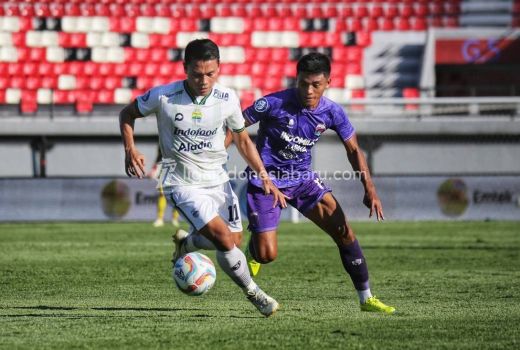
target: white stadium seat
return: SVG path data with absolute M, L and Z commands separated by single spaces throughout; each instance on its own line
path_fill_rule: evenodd
M 50 89 L 46 89 L 42 88 L 37 90 L 37 103 L 40 104 L 48 104 L 52 103 L 52 90 Z
M 58 78 L 58 89 L 63 90 L 72 90 L 76 88 L 76 80 L 75 76 L 71 75 L 60 75 Z
M 65 59 L 65 52 L 63 48 L 59 47 L 48 47 L 46 50 L 46 60 L 50 62 L 63 62 Z

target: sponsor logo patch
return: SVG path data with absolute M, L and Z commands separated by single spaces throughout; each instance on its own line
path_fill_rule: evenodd
M 318 124 L 317 126 L 316 124 L 315 133 L 314 131 L 315 136 L 317 136 L 319 137 L 322 133 L 326 131 L 326 126 L 323 124 Z

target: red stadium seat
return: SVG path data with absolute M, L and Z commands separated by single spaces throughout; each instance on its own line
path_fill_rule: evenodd
M 93 104 L 95 93 L 95 92 L 88 90 L 84 90 L 80 91 L 76 91 L 75 94 L 75 108 L 78 113 L 88 113 L 92 112 L 93 108 Z
M 361 18 L 352 18 L 347 20 L 347 30 L 350 32 L 355 32 L 359 31 L 363 29 L 363 26 Z
M 0 90 L 4 90 L 10 87 L 10 78 L 7 76 L 0 76 Z
M 34 13 L 36 17 L 49 17 L 51 16 L 51 12 L 48 4 L 40 3 L 39 4 L 35 4 L 35 6 Z
M 410 23 L 407 17 L 401 17 L 397 19 L 396 29 L 402 31 L 406 31 L 411 29 Z
M 57 89 L 58 87 L 58 78 L 53 76 L 43 76 L 41 79 L 41 83 L 40 87 L 42 88 L 53 89 Z
M 76 89 L 82 90 L 89 89 L 90 85 L 90 81 L 89 77 L 85 76 L 78 76 L 76 79 Z
M 415 11 L 416 15 L 421 17 L 425 17 L 429 15 L 429 8 L 427 4 L 417 4 Z
M 387 7 L 385 13 L 385 17 L 388 18 L 392 19 L 396 17 L 398 17 L 399 13 L 398 7 L 392 5 Z
M 431 7 L 431 14 L 434 16 L 439 16 L 444 14 L 444 7 L 443 3 L 433 3 L 433 5 Z
M 103 3 L 96 3 L 94 7 L 94 11 L 96 16 L 101 16 L 108 17 L 112 14 L 108 5 Z
M 357 18 L 361 18 L 368 17 L 369 15 L 368 9 L 365 5 L 361 5 L 357 4 L 359 5 L 354 9 L 354 16 Z
M 320 5 L 314 5 L 311 7 L 310 14 L 311 18 L 324 18 L 326 17 Z
M 95 16 L 96 14 L 95 6 L 92 4 L 84 3 L 80 5 L 80 12 L 81 16 L 86 17 L 91 16 Z
M 444 18 L 444 21 L 445 27 L 454 28 L 460 27 L 459 26 L 458 16 L 448 16 Z
M 375 18 L 365 18 L 363 28 L 364 26 L 364 30 L 371 31 L 375 31 L 379 29 L 380 29 L 379 26 L 378 20 Z
M 160 3 L 156 5 L 156 15 L 160 17 L 171 17 L 172 14 L 169 6 L 165 4 Z
M 141 10 L 141 14 L 142 16 L 153 17 L 157 15 L 155 8 L 155 7 L 149 4 L 142 4 L 140 10 Z
M 377 4 L 373 5 L 370 11 L 370 17 L 375 18 L 383 17 L 384 15 L 383 7 L 381 5 Z
M 246 8 L 248 17 L 253 19 L 255 18 L 262 17 L 263 15 L 263 13 L 261 7 L 257 4 L 252 4 L 250 7 Z
M 10 86 L 11 88 L 24 89 L 26 85 L 26 78 L 23 76 L 12 76 L 10 82 Z
M 290 7 L 286 5 L 281 5 L 283 6 L 279 7 L 279 16 L 283 18 L 292 18 L 293 16 L 293 15 L 292 11 Z
M 302 18 L 308 18 L 309 16 L 307 12 L 307 8 L 305 6 L 301 5 L 297 5 L 297 6 L 294 11 L 294 17 L 301 19 Z
M 425 18 L 421 17 L 417 17 L 412 19 L 412 30 L 415 30 L 422 31 L 427 29 L 427 24 Z
M 19 31 L 21 32 L 25 32 L 33 29 L 33 23 L 32 18 L 28 17 L 19 17 Z
M 413 6 L 409 4 L 404 4 L 401 8 L 400 12 L 400 16 L 403 17 L 408 18 L 414 15 L 415 13 Z
M 95 95 L 94 99 L 94 103 L 105 104 L 113 104 L 114 102 L 114 91 L 106 90 L 99 90 Z
M 363 50 L 362 47 L 358 46 L 352 46 L 347 48 L 346 49 L 346 61 L 349 62 L 360 62 L 362 59 Z
M 35 15 L 34 6 L 33 8 L 32 4 L 25 4 L 21 3 L 23 4 L 19 4 L 19 10 L 20 16 L 25 17 L 34 17 Z
M 349 18 L 353 16 L 353 11 L 351 6 L 350 5 L 346 5 L 340 8 L 340 12 L 339 16 L 342 18 Z
M 38 108 L 37 99 L 37 95 L 36 90 L 26 90 L 22 92 L 20 106 L 20 110 L 22 114 L 26 114 L 36 113 Z
M 236 5 L 231 7 L 232 16 L 237 17 L 246 17 L 247 15 L 247 11 L 246 7 L 242 4 L 234 4 Z
M 121 82 L 122 82 L 121 78 L 112 76 L 109 76 L 105 78 L 105 81 L 104 88 L 108 90 L 114 90 L 117 88 L 121 87 Z
M 216 8 L 216 13 L 218 17 L 231 17 L 232 15 L 232 11 L 230 6 L 226 4 L 221 4 L 223 5 L 217 5 Z
M 395 19 L 386 17 L 382 19 L 381 30 L 385 31 L 389 31 L 394 30 L 394 20 Z
M 284 27 L 284 23 L 282 18 L 278 17 L 273 17 L 268 19 L 268 26 L 267 26 L 269 31 L 282 31 Z
M 125 16 L 128 17 L 133 18 L 137 17 L 141 15 L 139 5 L 128 3 L 127 3 L 124 8 L 125 8 Z
M 92 90 L 96 91 L 99 90 L 104 87 L 104 78 L 101 76 L 91 76 L 89 82 L 89 89 Z
M 446 2 L 445 5 L 445 13 L 448 15 L 453 16 L 457 16 L 459 15 L 461 11 L 460 8 L 460 4 L 455 2 L 455 3 Z
M 53 102 L 56 104 L 72 104 L 76 101 L 75 93 L 74 91 L 54 90 L 53 91 Z
M 278 12 L 275 6 L 271 5 L 266 5 L 268 6 L 264 7 L 263 15 L 266 17 L 278 17 Z

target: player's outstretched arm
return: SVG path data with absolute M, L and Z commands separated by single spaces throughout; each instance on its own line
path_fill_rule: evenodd
M 125 154 L 125 172 L 129 177 L 136 176 L 142 179 L 145 175 L 145 157 L 136 149 L 134 141 L 134 129 L 135 119 L 142 117 L 138 110 L 135 102 L 132 102 L 123 108 L 119 115 L 119 119 L 120 129 L 124 146 Z
M 349 161 L 352 166 L 353 170 L 360 174 L 361 181 L 363 184 L 365 191 L 363 202 L 370 210 L 369 217 L 371 217 L 375 213 L 378 221 L 384 220 L 382 204 L 378 196 L 363 152 L 360 148 L 355 134 L 349 139 L 343 142 L 346 150 Z
M 255 147 L 246 130 L 232 133 L 233 141 L 244 159 L 252 169 L 256 172 L 263 183 L 264 192 L 267 194 L 273 193 L 274 199 L 273 208 L 279 204 L 284 208 L 287 208 L 286 198 L 289 198 L 282 193 L 278 189 L 272 182 Z

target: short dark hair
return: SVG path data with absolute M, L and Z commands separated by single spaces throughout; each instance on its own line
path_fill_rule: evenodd
M 331 72 L 331 65 L 329 57 L 324 54 L 317 52 L 312 52 L 303 56 L 298 60 L 297 67 L 297 74 L 304 72 L 305 73 L 317 74 L 322 73 L 327 77 L 329 77 Z
M 187 65 L 194 61 L 207 61 L 216 59 L 219 63 L 220 59 L 219 48 L 212 40 L 208 39 L 196 39 L 190 42 L 189 42 L 185 49 L 184 54 L 184 63 Z

